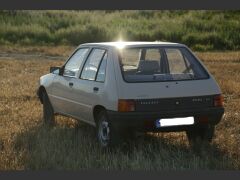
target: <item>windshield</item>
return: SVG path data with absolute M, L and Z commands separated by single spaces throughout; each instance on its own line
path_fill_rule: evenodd
M 123 76 L 126 82 L 139 82 L 168 81 L 187 80 L 200 79 L 204 79 L 208 78 L 208 75 L 201 65 L 192 54 L 186 48 L 182 47 L 142 47 L 138 48 L 125 48 L 119 50 L 120 60 L 120 64 Z

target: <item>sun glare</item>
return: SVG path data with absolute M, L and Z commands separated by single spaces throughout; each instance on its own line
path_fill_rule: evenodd
M 116 47 L 119 49 L 123 49 L 125 45 L 124 41 L 122 41 L 121 39 L 116 42 Z

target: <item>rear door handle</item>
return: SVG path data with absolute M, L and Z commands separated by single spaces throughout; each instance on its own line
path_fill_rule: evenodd
M 100 89 L 98 87 L 94 87 L 93 90 L 95 92 L 96 92 Z
M 69 82 L 69 86 L 72 87 L 74 84 L 71 82 Z

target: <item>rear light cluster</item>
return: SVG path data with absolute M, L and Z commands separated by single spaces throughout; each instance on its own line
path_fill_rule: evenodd
M 223 100 L 224 100 L 222 95 L 218 95 L 214 97 L 214 106 L 217 107 L 223 107 Z
M 130 112 L 135 111 L 135 102 L 136 101 L 132 100 L 119 99 L 118 102 L 118 111 L 121 112 Z

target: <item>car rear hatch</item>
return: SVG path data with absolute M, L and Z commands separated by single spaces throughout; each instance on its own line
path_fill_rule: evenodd
M 131 99 L 135 101 L 136 111 L 150 111 L 171 110 L 192 109 L 212 107 L 214 103 L 214 96 L 221 93 L 219 87 L 213 77 L 208 73 L 206 69 L 188 49 L 184 47 L 155 46 L 153 47 L 128 47 L 119 51 L 119 77 L 117 75 L 119 99 Z

